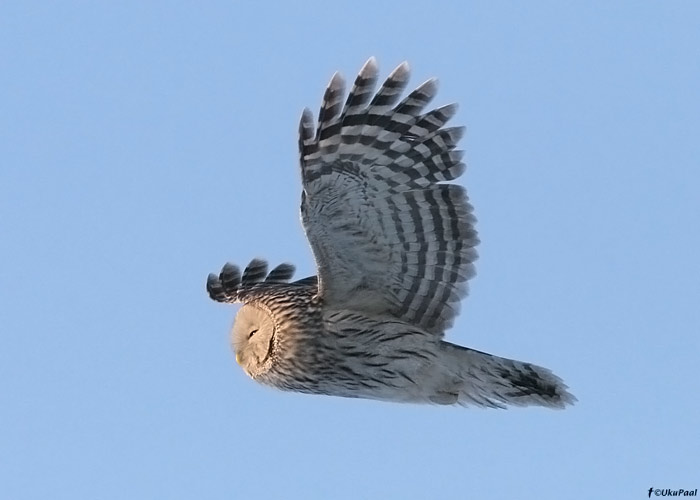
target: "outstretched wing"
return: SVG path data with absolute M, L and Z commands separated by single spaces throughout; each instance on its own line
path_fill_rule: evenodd
M 283 263 L 268 272 L 268 265 L 267 261 L 255 258 L 249 263 L 242 274 L 239 267 L 230 263 L 225 264 L 219 275 L 209 273 L 206 286 L 210 298 L 218 302 L 227 303 L 238 303 L 245 302 L 252 293 L 280 284 L 285 284 L 309 287 L 316 287 L 317 283 L 315 275 L 289 284 L 296 268 L 290 263 Z
M 343 106 L 344 82 L 338 74 L 334 75 L 325 93 L 316 128 L 310 112 L 305 109 L 300 122 L 300 150 L 303 188 L 301 210 L 303 224 L 317 263 L 320 293 L 326 307 L 348 309 L 400 318 L 440 335 L 450 326 L 467 291 L 466 281 L 474 274 L 475 246 L 478 242 L 471 208 L 464 189 L 459 185 L 443 183 L 463 174 L 462 152 L 454 149 L 463 132 L 463 127 L 445 128 L 445 123 L 457 112 L 454 104 L 422 112 L 437 91 L 437 80 L 428 80 L 396 105 L 410 75 L 406 62 L 396 68 L 376 93 L 377 63 L 372 57 L 362 68 Z

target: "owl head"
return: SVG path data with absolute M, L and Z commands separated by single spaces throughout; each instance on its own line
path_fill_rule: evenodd
M 252 304 L 243 306 L 236 316 L 231 335 L 231 342 L 237 362 L 252 379 L 268 370 L 274 359 L 276 326 L 272 314 L 260 307 Z

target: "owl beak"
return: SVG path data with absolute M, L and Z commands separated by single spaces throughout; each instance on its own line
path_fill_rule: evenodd
M 239 364 L 240 366 L 241 362 L 241 358 L 238 352 L 235 353 L 235 357 L 237 364 Z

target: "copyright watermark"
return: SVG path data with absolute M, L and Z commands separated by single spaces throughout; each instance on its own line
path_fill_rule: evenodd
M 652 495 L 659 497 L 683 497 L 681 496 L 690 497 L 696 497 L 698 489 L 690 490 L 680 489 L 674 490 L 666 488 L 655 488 L 651 487 L 648 491 L 648 495 L 649 499 Z

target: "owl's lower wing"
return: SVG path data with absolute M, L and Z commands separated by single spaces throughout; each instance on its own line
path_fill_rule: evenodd
M 320 294 L 327 306 L 396 317 L 441 335 L 458 313 L 460 300 L 467 294 L 466 281 L 474 274 L 475 246 L 478 242 L 471 207 L 462 186 L 440 182 L 454 180 L 464 172 L 461 152 L 454 149 L 464 129 L 442 127 L 456 112 L 455 104 L 421 113 L 437 91 L 436 80 L 429 80 L 395 106 L 408 80 L 408 65 L 399 65 L 375 95 L 373 91 L 377 76 L 376 62 L 371 58 L 362 69 L 342 109 L 343 79 L 336 73 L 327 88 L 316 128 L 309 110 L 305 110 L 300 123 L 300 146 L 303 187 L 301 211 L 303 224 L 317 263 Z

